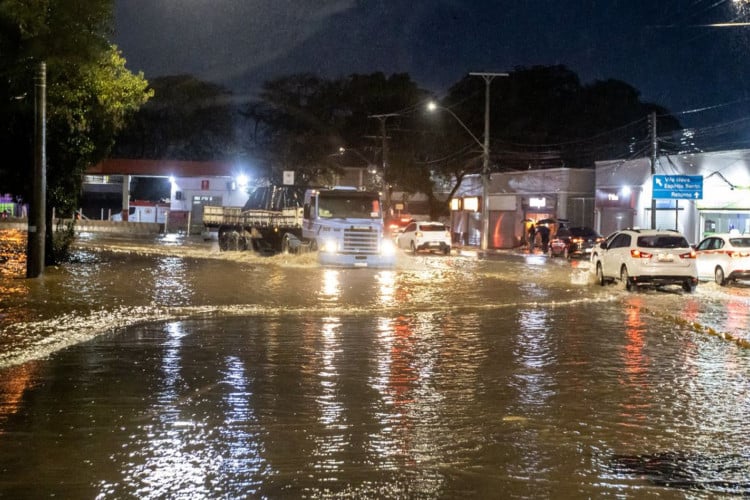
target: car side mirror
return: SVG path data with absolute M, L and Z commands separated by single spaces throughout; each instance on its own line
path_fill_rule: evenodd
M 600 243 L 599 247 L 602 249 L 606 250 L 606 242 L 601 242 L 603 243 Z

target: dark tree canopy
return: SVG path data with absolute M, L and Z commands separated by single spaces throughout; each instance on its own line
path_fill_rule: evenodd
M 230 91 L 218 85 L 199 80 L 189 74 L 154 78 L 149 86 L 153 93 L 153 98 L 140 109 L 117 138 L 112 155 L 129 158 L 192 160 L 220 160 L 234 157 L 237 153 L 236 122 L 237 116 Z
M 648 115 L 653 111 L 659 115 L 658 130 L 665 135 L 680 127 L 679 122 L 662 107 L 640 101 L 640 93 L 627 83 L 615 80 L 599 81 L 583 86 L 576 74 L 564 66 L 552 66 L 518 67 L 506 77 L 496 77 L 491 86 L 491 114 L 492 164 L 503 169 L 518 169 L 560 167 L 591 168 L 596 160 L 618 158 L 631 155 L 636 149 L 642 152 L 648 141 Z M 485 100 L 485 81 L 475 76 L 467 76 L 451 88 L 443 104 L 452 109 L 478 137 L 482 137 Z
M 46 62 L 47 172 L 47 206 L 66 213 L 75 208 L 85 168 L 105 157 L 111 149 L 114 134 L 125 122 L 127 116 L 150 97 L 142 74 L 134 75 L 125 68 L 125 61 L 118 49 L 107 42 L 111 24 L 112 0 L 40 0 L 33 2 L 17 0 L 3 0 L 0 4 L 0 99 L 0 139 L 4 160 L 0 166 L 0 184 L 4 191 L 29 200 L 32 180 L 34 121 L 34 79 L 41 62 Z

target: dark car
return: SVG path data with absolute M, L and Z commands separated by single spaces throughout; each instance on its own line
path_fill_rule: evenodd
M 593 228 L 583 227 L 561 227 L 556 234 L 550 243 L 548 251 L 550 258 L 561 255 L 566 258 L 579 257 L 589 257 L 592 249 L 604 239 Z

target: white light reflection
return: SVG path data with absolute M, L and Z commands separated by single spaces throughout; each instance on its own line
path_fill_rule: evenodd
M 190 285 L 191 281 L 188 275 L 188 271 L 186 263 L 183 258 L 175 257 L 166 257 L 159 260 L 157 264 L 158 270 L 154 274 L 154 281 L 152 299 L 154 303 L 162 305 L 185 305 L 189 304 L 194 291 Z
M 347 438 L 349 434 L 346 430 L 348 425 L 343 414 L 344 405 L 340 398 L 340 376 L 337 365 L 337 357 L 342 351 L 340 336 L 341 323 L 339 318 L 329 317 L 323 319 L 322 332 L 321 365 L 318 375 L 321 387 L 321 394 L 316 399 L 320 415 L 320 422 L 327 430 L 321 436 L 316 438 L 316 460 L 315 468 L 332 472 L 339 470 L 343 463 L 339 458 L 347 444 Z
M 251 383 L 243 361 L 235 356 L 226 356 L 219 380 L 207 380 L 199 373 L 183 373 L 183 339 L 187 334 L 179 321 L 167 324 L 165 347 L 162 363 L 163 386 L 150 412 L 142 417 L 145 422 L 132 432 L 129 441 L 123 451 L 124 457 L 114 462 L 124 464 L 116 483 L 99 483 L 99 497 L 119 497 L 123 491 L 136 498 L 246 498 L 257 494 L 265 475 L 272 473 L 262 455 L 264 443 L 258 432 L 257 418 L 253 410 Z M 215 414 L 217 405 L 223 408 L 217 413 L 225 417 L 217 422 L 208 422 L 201 416 Z M 200 387 L 192 386 L 186 375 L 192 375 L 191 381 L 201 383 Z M 236 481 L 226 478 L 243 478 Z
M 379 299 L 380 303 L 387 306 L 392 304 L 394 300 L 396 277 L 396 272 L 391 270 L 383 271 L 377 274 L 377 278 L 379 285 Z
M 323 274 L 323 280 L 321 293 L 324 297 L 331 298 L 337 298 L 341 292 L 340 288 L 339 271 L 335 269 L 326 269 Z

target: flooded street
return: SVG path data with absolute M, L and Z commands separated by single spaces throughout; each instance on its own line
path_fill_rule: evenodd
M 142 240 L 84 235 L 77 242 L 74 262 L 45 270 L 44 277 L 28 281 L 12 250 L 22 235 L 0 230 L 0 498 L 128 498 L 449 498 L 472 497 L 517 498 L 712 498 L 720 494 L 750 496 L 750 437 L 746 431 L 750 404 L 750 285 L 701 283 L 693 295 L 678 290 L 629 292 L 595 285 L 587 263 L 508 252 L 480 260 L 476 255 L 400 255 L 395 270 L 320 268 L 312 255 L 261 257 L 248 253 L 219 253 L 216 243 L 168 238 Z

